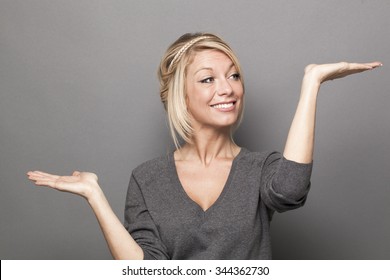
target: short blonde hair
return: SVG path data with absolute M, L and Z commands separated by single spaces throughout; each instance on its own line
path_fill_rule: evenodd
M 221 51 L 231 59 L 239 74 L 244 87 L 240 65 L 238 59 L 228 44 L 219 37 L 210 33 L 186 33 L 174 42 L 167 50 L 161 61 L 158 72 L 158 76 L 160 83 L 160 94 L 161 100 L 167 113 L 170 132 L 176 148 L 180 148 L 179 136 L 187 143 L 191 143 L 191 139 L 193 135 L 193 129 L 191 125 L 191 120 L 190 115 L 187 109 L 186 98 L 186 89 L 185 84 L 187 67 L 192 61 L 193 56 L 196 52 L 209 49 Z M 242 119 L 244 102 L 243 101 L 238 119 L 232 128 L 231 133 L 238 127 Z

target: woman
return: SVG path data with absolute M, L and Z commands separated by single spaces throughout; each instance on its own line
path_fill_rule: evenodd
M 72 176 L 58 176 L 36 171 L 27 174 L 36 184 L 80 195 L 86 199 L 95 213 L 114 259 L 271 259 L 269 224 L 273 214 L 302 206 L 306 199 L 310 184 L 314 138 L 316 103 L 318 91 L 323 82 L 382 66 L 380 62 L 359 64 L 346 62 L 320 65 L 308 65 L 305 69 L 300 98 L 283 153 L 271 152 L 255 153 L 235 145 L 231 135 L 241 121 L 244 107 L 244 86 L 239 63 L 231 48 L 221 39 L 215 35 L 207 33 L 184 34 L 170 46 L 162 60 L 159 71 L 161 98 L 167 112 L 171 133 L 177 149 L 169 155 L 148 161 L 135 169 L 131 176 L 126 202 L 124 227 L 111 209 L 98 183 L 97 176 L 92 173 L 75 171 Z M 185 142 L 181 147 L 179 137 Z

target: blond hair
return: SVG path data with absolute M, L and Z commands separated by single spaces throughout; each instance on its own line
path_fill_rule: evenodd
M 231 59 L 239 74 L 243 84 L 241 69 L 238 59 L 230 47 L 219 37 L 210 33 L 186 33 L 178 39 L 168 48 L 161 61 L 158 72 L 158 76 L 160 83 L 160 94 L 161 100 L 167 113 L 170 132 L 176 148 L 180 147 L 179 136 L 187 143 L 191 143 L 191 139 L 193 135 L 193 129 L 191 125 L 191 120 L 190 115 L 187 109 L 186 98 L 186 91 L 185 84 L 187 67 L 191 62 L 194 53 L 203 50 L 211 49 L 220 51 L 226 55 Z M 242 120 L 243 112 L 243 105 L 237 121 L 231 129 L 231 134 L 238 126 Z

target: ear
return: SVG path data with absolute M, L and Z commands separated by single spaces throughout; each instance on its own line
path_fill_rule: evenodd
M 187 94 L 185 92 L 186 109 L 188 110 L 189 103 L 189 99 Z
M 184 85 L 184 90 L 183 88 L 184 92 L 184 96 L 186 105 L 186 109 L 188 112 L 189 102 L 189 98 L 187 92 L 187 85 Z

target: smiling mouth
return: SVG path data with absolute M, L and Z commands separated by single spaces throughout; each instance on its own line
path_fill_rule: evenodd
M 235 102 L 223 103 L 212 105 L 210 106 L 217 109 L 227 109 L 233 107 L 236 102 L 234 101 Z

